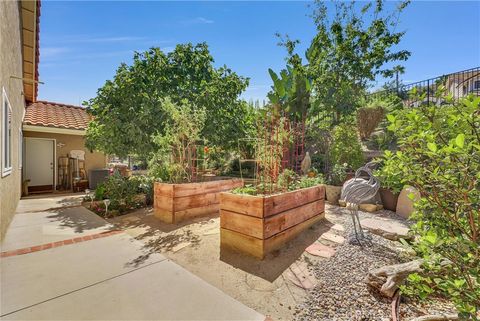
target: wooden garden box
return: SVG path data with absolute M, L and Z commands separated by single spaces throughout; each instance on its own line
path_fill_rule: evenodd
M 213 181 L 177 184 L 161 183 L 156 182 L 154 186 L 154 212 L 155 216 L 164 222 L 169 223 L 177 223 L 194 217 L 218 213 L 219 209 L 219 193 L 243 186 L 243 180 L 239 179 L 222 179 Z
M 267 253 L 280 248 L 287 242 L 312 225 L 324 218 L 324 205 L 325 188 L 322 184 L 317 186 L 270 196 L 256 196 L 227 193 L 220 193 L 220 229 L 221 247 L 238 251 L 263 259 Z

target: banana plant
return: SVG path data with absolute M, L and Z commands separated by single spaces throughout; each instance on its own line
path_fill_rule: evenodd
M 271 69 L 268 70 L 273 83 L 272 90 L 268 93 L 268 97 L 276 112 L 284 111 L 291 115 L 295 119 L 300 119 L 307 113 L 310 106 L 310 95 L 312 87 L 312 81 L 296 69 L 287 65 L 287 69 L 283 69 L 280 73 L 280 77 Z

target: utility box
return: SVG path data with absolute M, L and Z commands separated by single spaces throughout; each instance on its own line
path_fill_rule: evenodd
M 107 169 L 93 169 L 89 171 L 89 188 L 92 189 L 96 189 L 97 186 L 101 183 L 102 183 L 108 178 L 109 174 L 109 170 Z

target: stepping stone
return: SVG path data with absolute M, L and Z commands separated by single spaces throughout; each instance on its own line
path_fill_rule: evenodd
M 383 237 L 390 240 L 397 241 L 401 238 L 405 239 L 409 239 L 412 237 L 408 234 L 409 228 L 407 225 L 400 221 L 388 219 L 383 219 L 369 218 L 367 219 L 361 220 L 361 225 L 372 233 Z
M 306 290 L 311 289 L 316 285 L 316 279 L 309 274 L 307 264 L 300 262 L 294 262 L 288 269 L 285 273 L 285 277 L 291 282 L 295 285 L 301 288 Z
M 308 247 L 307 247 L 305 251 L 310 254 L 316 256 L 324 257 L 325 258 L 329 258 L 335 254 L 335 249 L 317 242 L 314 243 Z
M 191 245 L 191 242 L 183 242 L 178 244 L 173 247 L 172 246 L 172 251 L 175 252 L 177 252 Z
M 343 244 L 345 240 L 346 239 L 342 236 L 334 234 L 330 232 L 325 232 L 327 233 L 322 234 L 321 239 L 322 239 L 335 243 L 339 244 Z
M 331 229 L 341 232 L 344 232 L 345 230 L 344 226 L 339 224 L 336 224 L 332 226 Z
M 123 222 L 132 223 L 140 221 L 140 218 L 133 216 L 131 217 L 127 217 L 122 219 Z

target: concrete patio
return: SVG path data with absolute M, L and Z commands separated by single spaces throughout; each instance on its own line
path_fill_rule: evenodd
M 264 316 L 247 307 L 158 253 L 150 253 L 144 258 L 143 244 L 125 233 L 118 231 L 112 232 L 113 226 L 79 205 L 78 196 L 55 196 L 21 200 L 17 212 L 5 238 L 0 245 L 2 254 L 1 263 L 1 320 L 73 320 L 127 319 L 148 320 L 265 320 Z M 22 252 L 17 249 L 31 249 Z

